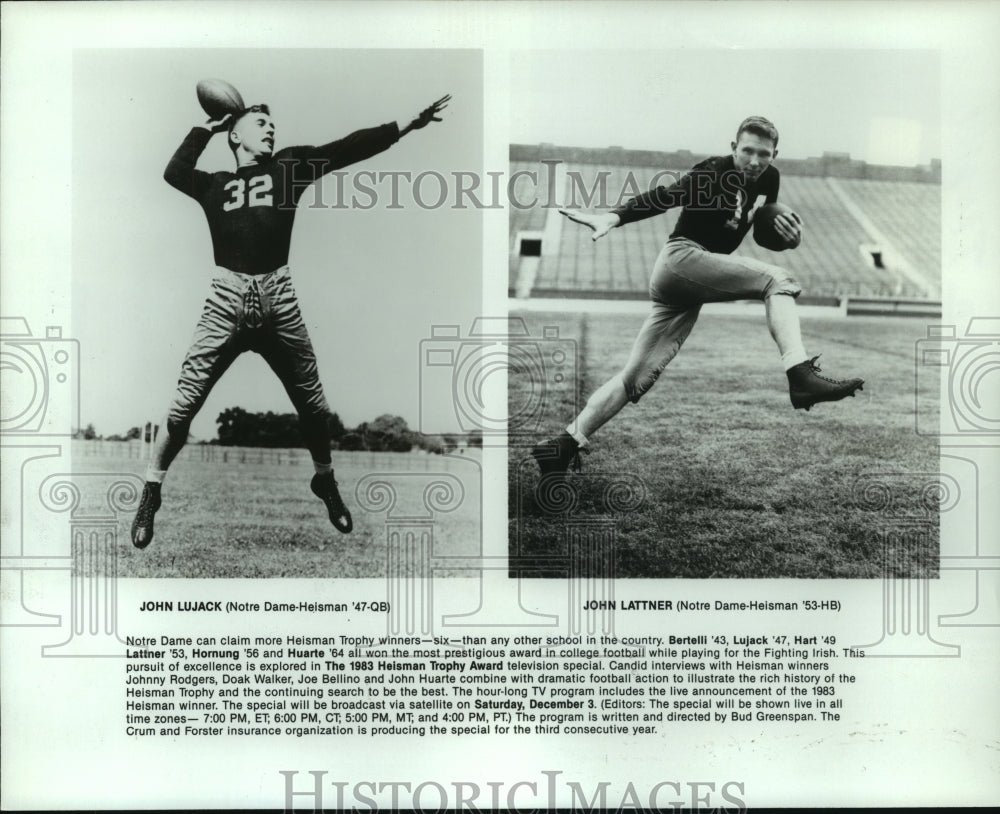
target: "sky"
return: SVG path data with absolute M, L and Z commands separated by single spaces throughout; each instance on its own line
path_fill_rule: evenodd
M 454 97 L 441 122 L 411 133 L 387 151 L 353 168 L 375 172 L 482 171 L 482 60 L 480 51 L 224 50 L 78 50 L 74 60 L 72 308 L 74 334 L 81 343 L 81 421 L 107 436 L 165 415 L 215 267 L 206 220 L 198 204 L 167 185 L 161 177 L 168 160 L 191 127 L 207 119 L 196 101 L 195 86 L 201 78 L 223 78 L 235 85 L 247 103 L 269 102 L 276 127 L 276 147 L 325 143 L 358 129 L 397 120 L 404 125 L 423 108 L 448 92 Z M 392 209 L 389 183 L 378 185 L 379 203 L 367 211 L 332 208 L 337 192 L 331 184 L 303 197 L 293 231 L 290 265 L 330 406 L 349 427 L 387 412 L 402 416 L 415 428 L 419 418 L 419 344 L 437 323 L 469 325 L 481 309 L 482 226 L 479 212 L 416 207 L 404 184 L 397 209 Z M 293 412 L 283 388 L 260 357 L 245 353 L 220 381 L 191 428 L 195 438 L 213 438 L 217 415 L 232 405 L 255 411 Z M 235 167 L 222 135 L 215 135 L 198 166 L 211 172 Z M 441 188 L 432 176 L 420 187 L 424 202 L 436 201 Z
M 550 143 L 569 146 L 664 150 L 688 149 L 696 153 L 726 152 L 739 122 L 748 115 L 764 115 L 775 123 L 780 133 L 779 154 L 794 159 L 821 155 L 825 151 L 850 153 L 853 158 L 879 163 L 909 166 L 941 157 L 940 115 L 941 95 L 939 55 L 935 52 L 910 50 L 686 50 L 679 48 L 667 51 L 524 51 L 511 60 L 511 140 L 515 143 Z

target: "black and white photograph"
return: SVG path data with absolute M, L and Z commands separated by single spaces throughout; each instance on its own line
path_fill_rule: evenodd
M 479 460 L 476 441 L 454 424 L 435 437 L 418 432 L 418 345 L 437 323 L 474 318 L 481 303 L 481 212 L 454 208 L 454 172 L 478 173 L 482 163 L 482 56 L 478 51 L 361 50 L 275 51 L 158 50 L 81 50 L 74 56 L 73 201 L 73 323 L 81 348 L 80 424 L 72 452 L 82 469 L 133 470 L 144 482 L 118 572 L 128 576 L 225 577 L 375 576 L 385 571 L 383 518 L 365 511 L 366 476 L 380 472 L 416 475 L 400 489 L 400 500 L 420 502 L 425 479 L 439 471 L 466 496 L 434 542 L 445 553 L 477 541 Z
M 926 475 L 936 467 L 936 438 L 915 434 L 916 416 L 936 423 L 939 370 L 929 368 L 913 388 L 914 346 L 941 312 L 941 202 L 940 55 L 932 51 L 687 51 L 663 59 L 651 52 L 600 52 L 567 71 L 565 53 L 523 52 L 512 59 L 511 172 L 519 186 L 510 213 L 510 306 L 540 339 L 541 357 L 564 353 L 563 373 L 543 378 L 526 365 L 511 374 L 510 415 L 526 419 L 516 435 L 528 448 L 511 449 L 509 489 L 511 556 L 543 560 L 565 554 L 568 528 L 602 520 L 616 523 L 616 539 L 604 565 L 617 578 L 880 578 L 884 565 L 870 493 L 892 477 L 899 508 L 924 513 L 926 533 L 906 546 L 892 566 L 899 577 L 936 576 L 938 552 L 937 508 Z M 583 104 L 594 88 L 611 85 L 618 90 L 598 106 Z

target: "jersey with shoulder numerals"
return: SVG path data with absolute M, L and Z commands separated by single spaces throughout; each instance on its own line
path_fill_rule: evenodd
M 238 272 L 253 275 L 269 273 L 287 264 L 296 207 L 303 192 L 322 175 L 382 152 L 399 139 L 398 125 L 392 123 L 358 131 L 340 140 L 318 147 L 295 147 L 284 149 L 258 163 L 238 168 L 235 172 L 204 172 L 194 167 L 213 134 L 205 128 L 193 128 L 168 163 L 164 177 L 172 186 L 198 201 L 206 215 L 212 239 L 216 265 Z
M 760 205 L 777 202 L 781 173 L 771 164 L 753 181 L 748 181 L 743 172 L 735 169 L 733 155 L 713 157 L 700 162 L 674 184 L 657 187 L 632 199 L 614 210 L 620 219 L 619 226 L 657 215 L 673 207 L 684 207 L 670 238 L 682 237 L 692 240 L 711 252 L 729 254 L 738 247 L 752 225 L 752 214 Z

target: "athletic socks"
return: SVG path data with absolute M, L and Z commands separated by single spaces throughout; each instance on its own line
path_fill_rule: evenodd
M 573 424 L 566 426 L 565 432 L 572 437 L 576 441 L 580 448 L 586 448 L 588 445 L 588 438 L 574 428 Z
M 320 463 L 313 460 L 315 474 L 320 475 L 324 475 L 333 473 L 333 469 L 332 462 L 328 463 Z
M 800 325 L 796 309 L 795 299 L 791 296 L 780 293 L 765 298 L 766 321 L 770 332 L 777 346 L 783 364 L 786 371 L 798 364 L 808 360 L 803 344 Z
M 168 471 L 165 470 L 156 470 L 149 466 L 146 471 L 145 478 L 146 482 L 162 484 Z
M 805 350 L 803 345 L 800 344 L 795 347 L 787 351 L 781 355 L 781 361 L 786 372 L 797 365 L 808 360 L 809 358 Z

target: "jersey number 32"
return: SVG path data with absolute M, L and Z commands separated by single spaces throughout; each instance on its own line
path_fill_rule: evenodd
M 269 175 L 251 177 L 247 182 L 240 177 L 228 182 L 223 189 L 230 193 L 231 198 L 223 204 L 223 211 L 231 211 L 247 205 L 252 206 L 273 206 L 273 178 Z

